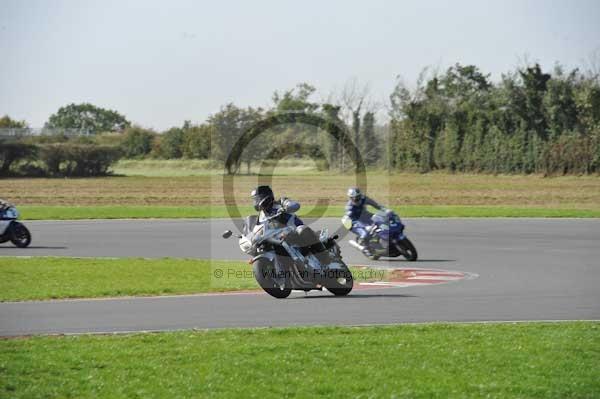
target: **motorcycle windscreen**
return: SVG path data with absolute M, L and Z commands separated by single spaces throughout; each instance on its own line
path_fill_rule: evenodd
M 250 215 L 245 218 L 244 223 L 243 230 L 243 234 L 245 235 L 252 231 L 256 225 L 258 220 L 258 216 L 256 215 Z

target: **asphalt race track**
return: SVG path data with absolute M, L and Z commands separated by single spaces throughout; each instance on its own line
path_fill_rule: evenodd
M 357 289 L 346 298 L 336 298 L 326 292 L 296 293 L 284 300 L 277 300 L 261 293 L 202 295 L 165 297 L 0 303 L 0 335 L 7 336 L 46 333 L 114 332 L 206 328 L 302 325 L 355 325 L 439 321 L 599 320 L 600 314 L 600 219 L 406 219 L 407 234 L 418 248 L 420 261 L 412 263 L 401 260 L 371 262 L 347 245 L 348 236 L 342 239 L 342 253 L 349 264 L 368 264 L 394 268 L 425 268 L 467 272 L 473 278 L 447 284 L 396 288 Z M 221 259 L 246 259 L 233 239 L 225 240 L 220 237 L 222 231 L 233 226 L 228 220 L 163 220 L 119 221 L 25 222 L 34 234 L 32 246 L 24 251 L 7 244 L 0 245 L 0 256 L 22 256 L 187 257 Z M 334 219 L 324 219 L 312 227 L 328 226 L 333 232 L 339 223 Z

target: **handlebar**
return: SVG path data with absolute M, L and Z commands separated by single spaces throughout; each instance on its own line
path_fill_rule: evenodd
M 278 217 L 285 213 L 285 211 L 283 208 L 279 208 L 275 214 L 269 217 L 265 218 L 262 222 L 264 222 L 269 221 Z

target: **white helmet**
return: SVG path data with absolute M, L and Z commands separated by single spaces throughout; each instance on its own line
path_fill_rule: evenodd
M 359 188 L 355 187 L 352 187 L 348 189 L 347 195 L 351 200 L 355 201 L 362 198 L 363 195 Z

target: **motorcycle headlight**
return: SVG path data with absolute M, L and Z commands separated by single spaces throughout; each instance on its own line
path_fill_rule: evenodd
M 245 253 L 249 253 L 251 250 L 252 246 L 251 242 L 244 237 L 242 237 L 239 241 L 239 245 L 241 250 Z

